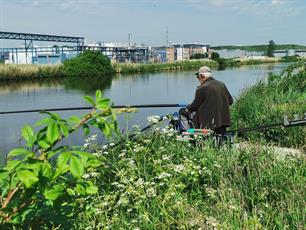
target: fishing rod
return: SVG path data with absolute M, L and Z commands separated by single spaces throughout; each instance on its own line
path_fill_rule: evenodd
M 288 116 L 284 116 L 283 122 L 281 122 L 270 124 L 259 126 L 250 127 L 246 128 L 241 128 L 234 130 L 230 130 L 226 132 L 231 133 L 243 133 L 251 131 L 256 131 L 268 129 L 277 127 L 282 126 L 286 128 L 288 127 L 301 126 L 306 125 L 306 113 L 304 113 L 304 117 L 305 118 L 301 119 L 297 116 L 299 115 L 295 115 L 293 120 L 288 120 Z
M 5 111 L 1 112 L 0 110 L 0 115 L 10 114 L 29 113 L 39 112 L 46 111 L 52 112 L 53 111 L 64 111 L 83 110 L 89 110 L 94 108 L 92 107 L 73 107 L 69 108 L 57 108 L 39 109 L 28 110 L 10 111 Z M 159 108 L 182 107 L 186 107 L 186 104 L 141 104 L 139 105 L 115 105 L 110 107 L 113 108 L 155 108 Z

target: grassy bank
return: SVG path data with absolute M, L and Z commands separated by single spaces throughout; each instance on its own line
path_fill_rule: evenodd
M 219 61 L 203 60 L 189 60 L 187 61 L 183 61 L 171 63 L 164 63 L 142 64 L 121 64 L 123 63 L 114 64 L 114 67 L 117 73 L 125 74 L 138 73 L 152 72 L 171 71 L 195 70 L 204 65 L 208 66 L 213 69 L 217 69 L 221 66 Z M 274 58 L 252 59 L 245 58 L 243 59 L 220 59 L 225 62 L 225 67 L 232 67 L 246 65 L 251 65 L 269 63 L 273 63 L 283 61 L 279 58 Z
M 4 79 L 15 80 L 23 79 L 40 78 L 59 77 L 63 77 L 64 75 L 62 67 L 62 65 L 12 65 L 8 65 L 0 64 L 0 80 L 6 80 Z
M 306 110 L 305 104 L 306 100 L 306 67 L 305 63 L 301 63 L 290 66 L 280 75 L 270 75 L 267 82 L 259 82 L 253 86 L 245 90 L 237 99 L 232 108 L 233 124 L 233 128 L 248 127 L 255 127 L 253 126 L 282 122 L 283 116 L 288 116 L 292 121 L 293 117 L 293 114 L 298 114 L 300 118 L 304 118 Z M 261 139 L 274 142 L 284 146 L 291 146 L 300 147 L 306 149 L 305 143 L 306 137 L 306 128 L 301 126 L 296 128 L 279 128 L 271 129 L 261 132 L 252 132 L 248 134 L 250 138 L 257 141 Z
M 305 184 L 305 158 L 286 158 L 282 160 L 278 160 L 274 152 L 265 150 L 258 146 L 245 149 L 234 149 L 224 148 L 217 150 L 206 143 L 204 147 L 191 146 L 187 143 L 176 141 L 175 137 L 170 133 L 163 135 L 154 135 L 144 136 L 138 141 L 124 143 L 122 146 L 106 150 L 93 151 L 103 163 L 103 167 L 99 170 L 88 173 L 85 177 L 93 179 L 99 188 L 99 194 L 90 198 L 90 214 L 81 213 L 75 223 L 77 228 L 88 229 L 104 228 L 109 229 L 240 229 L 302 229 L 305 222 L 304 210 Z

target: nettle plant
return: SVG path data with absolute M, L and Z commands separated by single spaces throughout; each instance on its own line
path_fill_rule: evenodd
M 104 135 L 109 137 L 118 132 L 116 115 L 111 108 L 110 100 L 102 97 L 101 91 L 97 90 L 95 100 L 89 96 L 84 96 L 85 100 L 91 104 L 93 108 L 89 113 L 80 118 L 73 116 L 66 120 L 54 113 L 44 112 L 49 116 L 37 122 L 34 126 L 43 127 L 36 133 L 31 126 L 27 125 L 21 131 L 25 143 L 24 147 L 11 150 L 8 154 L 6 166 L 0 170 L 0 226 L 10 226 L 12 225 L 32 228 L 41 227 L 51 228 L 56 226 L 69 227 L 78 213 L 87 209 L 86 201 L 90 199 L 90 195 L 97 193 L 98 189 L 92 181 L 85 180 L 82 176 L 87 172 L 100 166 L 100 161 L 93 155 L 85 151 L 79 146 L 68 146 L 60 145 L 61 141 L 66 138 L 72 133 L 82 128 L 85 134 L 89 135 L 91 125 L 101 130 Z

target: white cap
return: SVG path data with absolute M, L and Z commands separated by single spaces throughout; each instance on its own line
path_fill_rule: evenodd
M 206 77 L 211 77 L 212 75 L 212 73 L 209 67 L 205 66 L 202 66 L 197 73 L 194 74 L 198 76 L 201 75 L 202 75 Z

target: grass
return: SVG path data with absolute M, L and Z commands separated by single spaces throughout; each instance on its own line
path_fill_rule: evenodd
M 100 170 L 87 174 L 88 178 L 95 180 L 100 190 L 99 195 L 91 197 L 92 201 L 90 206 L 92 213 L 88 215 L 81 214 L 76 222 L 76 228 L 87 229 L 220 229 L 302 229 L 305 222 L 304 208 L 305 188 L 305 158 L 287 158 L 283 160 L 279 160 L 272 151 L 263 150 L 259 145 L 248 149 L 238 149 L 225 147 L 220 149 L 216 149 L 206 142 L 205 146 L 192 146 L 184 142 L 176 141 L 175 137 L 171 132 L 167 134 L 151 134 L 143 136 L 136 141 L 127 141 L 123 145 L 106 150 L 94 149 L 95 144 L 91 143 L 92 151 L 104 162 Z
M 306 99 L 306 67 L 305 63 L 300 63 L 288 67 L 281 76 L 271 74 L 266 82 L 259 82 L 253 86 L 245 90 L 237 99 L 232 108 L 233 128 L 246 127 L 251 127 L 255 126 L 281 122 L 284 116 L 288 116 L 292 121 L 293 117 L 293 114 L 298 114 L 300 118 L 303 118 L 306 111 L 305 103 Z M 271 129 L 261 132 L 254 132 L 248 134 L 250 138 L 256 141 L 263 139 L 268 140 L 283 146 L 292 147 L 299 147 L 305 150 L 306 130 L 305 126 L 294 128 L 281 128 Z M 292 70 L 300 67 L 300 71 L 296 73 Z
M 9 79 L 12 80 L 27 79 L 38 78 L 57 77 L 62 77 L 63 75 L 62 65 L 4 65 L 0 64 L 0 80 L 5 80 Z

